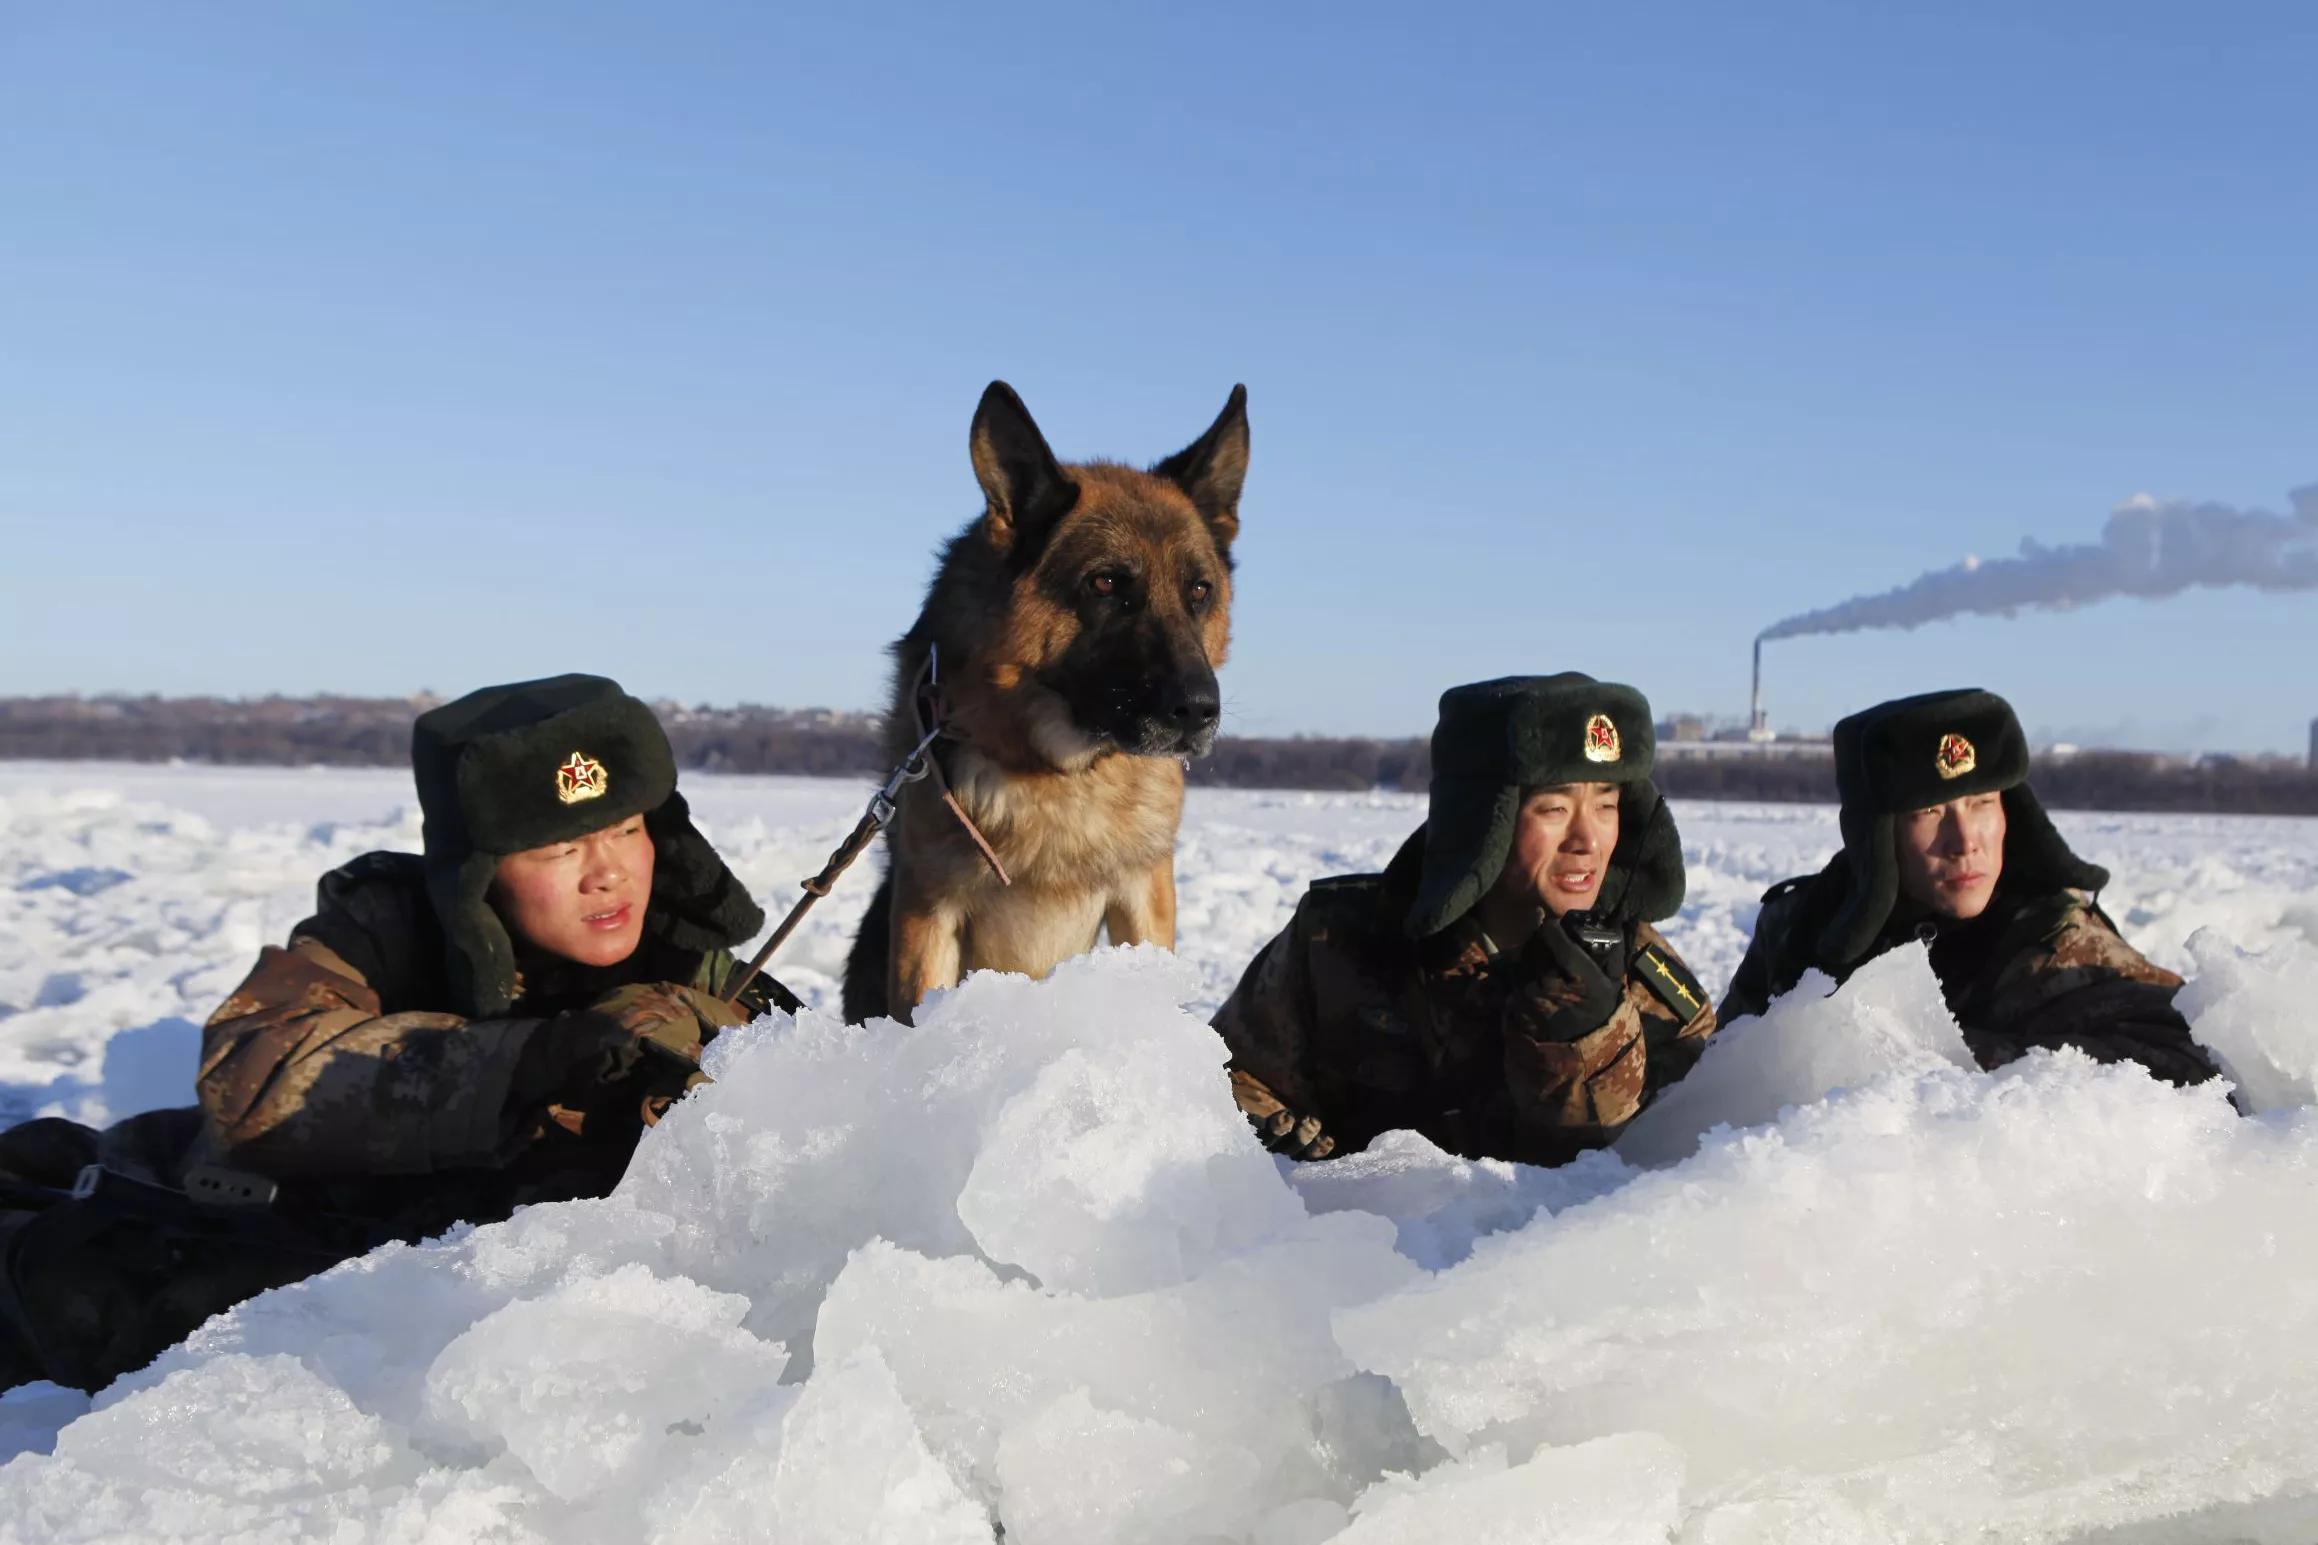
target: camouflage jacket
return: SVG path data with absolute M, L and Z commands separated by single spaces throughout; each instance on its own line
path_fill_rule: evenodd
M 532 1037 L 557 1033 L 557 1019 L 629 981 L 673 981 L 722 995 L 738 969 L 728 951 L 679 952 L 648 939 L 629 962 L 604 970 L 532 963 L 510 1016 L 486 1021 L 444 1012 L 443 948 L 417 856 L 374 852 L 326 876 L 320 881 L 317 913 L 294 928 L 287 947 L 264 949 L 252 972 L 206 1023 L 196 1086 L 205 1124 L 199 1156 L 272 1176 L 290 1192 L 336 1211 L 397 1218 L 404 1234 L 457 1220 L 500 1216 L 523 1202 L 602 1194 L 618 1181 L 641 1131 L 641 1119 L 609 1130 L 583 1126 L 559 1110 L 509 1111 L 510 1077 Z M 795 1004 L 770 978 L 759 978 L 757 1012 L 769 1001 Z
M 1575 983 L 1530 952 L 1500 954 L 1470 918 L 1423 942 L 1404 936 L 1406 848 L 1387 873 L 1327 879 L 1311 886 L 1288 926 L 1258 954 L 1212 1022 L 1229 1049 L 1235 1098 L 1258 1125 L 1282 1112 L 1317 1120 L 1338 1154 L 1359 1150 L 1387 1129 L 1412 1129 L 1456 1154 L 1553 1165 L 1611 1141 L 1657 1092 L 1693 1067 L 1716 1023 L 1704 991 L 1649 924 L 1631 924 L 1622 994 L 1607 1019 L 1575 1038 L 1547 1031 L 1547 1021 L 1580 996 Z
M 510 1082 L 525 1045 L 569 1027 L 558 1018 L 629 982 L 676 982 L 723 995 L 737 968 L 727 951 L 683 952 L 652 940 L 613 971 L 532 964 L 510 1017 L 473 1021 L 445 1011 L 444 950 L 417 856 L 374 853 L 322 878 L 316 914 L 296 927 L 286 948 L 270 948 L 206 1027 L 197 1083 L 199 1108 L 148 1112 L 101 1132 L 55 1118 L 0 1131 L 0 1387 L 39 1377 L 91 1390 L 146 1362 L 212 1314 L 392 1238 L 425 1238 L 461 1221 L 492 1222 L 525 1203 L 607 1193 L 623 1174 L 643 1129 L 641 1106 L 631 1118 L 510 1107 Z M 147 1186 L 180 1187 L 190 1167 L 208 1160 L 259 1172 L 280 1184 L 271 1209 L 218 1214 L 164 1188 L 160 1204 L 73 1197 L 74 1178 L 90 1163 Z M 784 988 L 760 976 L 743 1007 L 796 1006 Z
M 1815 965 L 1839 982 L 1862 962 L 1911 940 L 1925 940 L 1947 1004 L 1981 1067 L 1995 1068 L 2037 1048 L 2077 1047 L 2102 1062 L 2137 1062 L 2159 1078 L 2182 1084 L 2203 1082 L 2218 1071 L 2172 1003 L 2183 978 L 2152 963 L 2125 942 L 2104 912 L 2083 892 L 2059 890 L 2023 897 L 1999 892 L 1982 916 L 1967 923 L 1894 923 L 1861 961 L 1837 970 L 1815 959 L 1816 941 L 1830 903 L 1824 875 L 1788 881 L 1766 893 L 1749 949 L 1719 1010 L 1725 1021 L 1758 1013 Z

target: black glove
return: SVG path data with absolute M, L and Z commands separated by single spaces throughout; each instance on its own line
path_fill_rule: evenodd
M 602 1109 L 640 1113 L 646 1099 L 655 1098 L 665 1105 L 703 1078 L 696 1060 L 656 1039 L 638 1035 L 632 1027 L 593 1010 L 558 1016 L 539 1025 L 526 1043 L 511 1074 L 506 1110 L 518 1120 L 552 1104 L 588 1114 Z
M 1521 981 L 1513 999 L 1518 1024 L 1526 1033 L 1547 1040 L 1574 1041 L 1602 1027 L 1613 1016 L 1622 998 L 1627 949 L 1624 939 L 1601 960 L 1568 933 L 1561 918 L 1547 917 L 1521 952 L 1517 965 Z

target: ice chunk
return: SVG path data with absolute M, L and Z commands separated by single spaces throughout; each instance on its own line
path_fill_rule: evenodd
M 2211 932 L 2201 931 L 2188 941 L 2195 976 L 2176 998 L 2176 1007 L 2191 1020 L 2194 1037 L 2213 1052 L 2249 1110 L 2264 1111 L 2309 1107 L 2318 1097 L 2318 945 L 2283 940 L 2261 955 L 2250 954 Z
M 227 1356 L 178 1372 L 142 1397 L 101 1407 L 62 1430 L 52 1457 L 19 1459 L 1 1471 L 0 1540 L 67 1541 L 138 1538 L 221 1538 L 243 1531 L 268 1530 L 279 1538 L 302 1532 L 290 1524 L 344 1518 L 366 1498 L 417 1480 L 424 1463 L 395 1433 L 292 1358 Z
M 1045 984 L 1000 974 L 979 975 L 921 1008 L 916 1026 L 849 1027 L 810 1012 L 791 1025 L 782 1015 L 717 1040 L 709 1066 L 718 1083 L 693 1095 L 641 1148 L 622 1195 L 674 1220 L 674 1266 L 698 1281 L 751 1296 L 750 1329 L 804 1349 L 821 1294 L 851 1251 L 876 1238 L 937 1254 L 981 1254 L 1052 1282 L 1108 1292 L 1178 1280 L 1304 1221 L 1302 1211 L 1231 1105 L 1220 1040 L 1179 1006 L 1196 983 L 1172 957 L 1145 947 L 1067 963 Z
M 1355 1505 L 1356 1522 L 1335 1538 L 1335 1545 L 1425 1545 L 1451 1538 L 1463 1545 L 1525 1545 L 1538 1540 L 1561 1545 L 1664 1545 L 1679 1522 L 1683 1460 L 1670 1443 L 1645 1435 L 1625 1435 L 1541 1452 L 1511 1468 L 1502 1449 L 1490 1446 L 1419 1477 L 1396 1477 L 1371 1488 Z
M 106 1405 L 66 1429 L 59 1439 L 55 1458 L 120 1482 L 218 1496 L 244 1502 L 318 1495 L 416 1472 L 417 1458 L 382 1424 L 358 1409 L 346 1395 L 288 1357 L 226 1357 L 180 1373 L 163 1382 L 148 1398 Z M 218 1412 L 233 1412 L 231 1423 L 217 1421 Z
M 1180 1034 L 1127 1038 L 1123 1027 L 1110 1025 L 1106 1044 L 1063 1052 L 997 1112 L 957 1201 L 957 1212 L 989 1258 L 1021 1267 L 1047 1286 L 1118 1294 L 1180 1282 L 1303 1223 L 1304 1212 L 1271 1160 L 1252 1143 L 1221 1071 L 1227 1056 L 1219 1038 Z
M 735 1404 L 776 1385 L 786 1361 L 784 1350 L 737 1328 L 747 1301 L 631 1265 L 502 1308 L 482 1318 L 443 1351 L 426 1378 L 428 1409 L 439 1426 L 489 1453 L 503 1448 L 555 1497 L 578 1503 L 634 1486 L 645 1467 L 665 1462 L 662 1450 L 702 1436 Z
M 881 1244 L 860 1251 L 830 1290 L 817 1336 L 825 1358 L 874 1345 L 887 1360 L 937 1452 L 1000 1504 L 1010 1528 L 1024 1486 L 1077 1486 L 1078 1463 L 1037 1464 L 1067 1447 L 1054 1403 L 1080 1393 L 1097 1409 L 1142 1423 L 1123 1427 L 1107 1418 L 1086 1428 L 1086 1442 L 1103 1453 L 1155 1445 L 1186 1459 L 1183 1470 L 1145 1475 L 1132 1527 L 1158 1527 L 1154 1519 L 1204 1517 L 1207 1503 L 1221 1497 L 1234 1518 L 1307 1494 L 1346 1500 L 1408 1451 L 1408 1424 L 1390 1419 L 1398 1404 L 1331 1393 L 1355 1372 L 1330 1332 L 1328 1314 L 1335 1306 L 1364 1302 L 1417 1275 L 1391 1248 L 1391 1228 L 1380 1219 L 1348 1214 L 1310 1221 L 1301 1235 L 1233 1259 L 1190 1283 L 1117 1298 L 1086 1298 L 1003 1280 L 987 1266 L 963 1259 L 933 1260 Z
M 1182 1428 L 1095 1406 L 1084 1389 L 1072 1389 L 1007 1430 L 998 1445 L 995 1464 L 1008 1540 L 1027 1545 L 1073 1545 L 1090 1537 L 1126 1545 L 1156 1545 L 1230 1532 L 1260 1467 L 1255 1454 L 1218 1445 Z
M 652 1537 L 669 1545 L 747 1545 L 773 1539 L 788 1545 L 848 1545 L 861 1540 L 900 1545 L 987 1545 L 994 1535 L 989 1518 L 929 1451 L 886 1366 L 872 1349 L 818 1369 L 765 1443 L 749 1444 L 688 1503 L 672 1513 Z
M 1918 945 L 1890 951 L 1859 968 L 1840 988 L 1815 969 L 1761 1014 L 1718 1028 L 1693 1071 L 1665 1091 L 1618 1138 L 1616 1152 L 1630 1163 L 1664 1165 L 1696 1150 L 1699 1138 L 1717 1126 L 1752 1126 L 1772 1121 L 1781 1111 L 1888 1074 L 1920 1074 L 1947 1066 L 1969 1068 L 1977 1065 L 1941 995 L 1927 952 Z
M 1416 1132 L 1387 1132 L 1363 1151 L 1322 1164 L 1287 1165 L 1291 1184 L 1313 1212 L 1360 1211 L 1391 1217 L 1396 1223 L 1398 1249 L 1416 1263 L 1434 1270 L 1462 1260 L 1482 1236 L 1523 1226 L 1542 1211 L 1553 1212 L 1614 1190 L 1631 1178 L 1631 1171 L 1615 1155 L 1598 1149 L 1559 1169 L 1542 1169 L 1503 1161 L 1467 1159 L 1444 1152 Z

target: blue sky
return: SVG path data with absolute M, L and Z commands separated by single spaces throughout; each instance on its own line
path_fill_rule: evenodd
M 681 699 L 872 706 L 941 540 L 976 512 L 965 425 L 992 376 L 1017 386 L 1061 453 L 1150 461 L 1185 444 L 1245 380 L 1254 432 L 1226 713 L 1241 732 L 1422 731 L 1443 686 L 1505 672 L 1577 667 L 1639 684 L 1662 710 L 1743 711 L 1750 638 L 1764 623 L 1977 554 L 2093 538 L 2110 506 L 2138 491 L 2284 510 L 2288 488 L 2318 480 L 2317 11 L 2305 6 L 880 7 L 397 5 L 12 6 L 0 28 L 0 690 L 410 691 L 585 667 Z M 2181 747 L 2299 749 L 2318 710 L 2318 597 L 2234 591 L 1771 645 L 1766 671 L 1775 720 L 1812 729 L 1876 697 L 1965 682 L 2004 690 L 2042 735 Z

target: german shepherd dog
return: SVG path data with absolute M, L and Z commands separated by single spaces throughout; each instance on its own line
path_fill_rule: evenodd
M 946 545 L 920 616 L 893 648 L 897 674 L 886 738 L 898 764 L 922 738 L 917 690 L 934 652 L 942 733 L 934 751 L 940 773 L 1012 879 L 1002 885 L 930 779 L 905 787 L 887 837 L 889 868 L 852 947 L 843 990 L 850 1023 L 885 1013 L 906 1020 L 926 995 L 985 967 L 1042 975 L 1107 932 L 1111 942 L 1175 944 L 1174 847 L 1183 800 L 1185 760 L 1210 749 L 1221 713 L 1216 669 L 1226 657 L 1238 504 L 1250 449 L 1244 387 L 1235 387 L 1219 417 L 1191 446 L 1144 472 L 1112 462 L 1060 463 L 1014 390 L 993 381 L 970 425 L 970 456 L 985 511 Z

